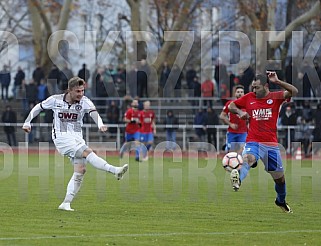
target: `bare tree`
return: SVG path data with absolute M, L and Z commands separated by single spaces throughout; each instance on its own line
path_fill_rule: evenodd
M 50 13 L 48 6 L 45 6 L 43 2 L 38 0 L 28 0 L 28 7 L 30 15 L 32 25 L 33 43 L 35 58 L 35 62 L 43 67 L 45 71 L 49 71 L 52 63 L 48 55 L 48 51 L 53 47 L 57 47 L 59 42 L 62 38 L 63 32 L 57 35 L 53 42 L 48 43 L 48 41 L 53 32 L 54 27 L 54 23 L 50 19 L 48 12 Z M 62 6 L 58 4 L 54 6 L 53 12 L 59 11 L 60 13 L 56 29 L 59 30 L 66 30 L 69 18 L 71 8 L 72 0 L 65 0 Z M 55 52 L 53 52 L 56 56 Z
M 275 0 L 269 2 L 266 0 L 253 1 L 247 0 L 238 0 L 239 7 L 241 13 L 245 15 L 250 19 L 253 30 L 258 31 L 272 31 L 276 30 L 275 22 L 276 18 L 275 14 L 277 1 Z M 317 0 L 311 5 L 304 3 L 305 9 L 304 13 L 296 17 L 289 23 L 288 22 L 286 26 L 282 32 L 269 32 L 270 37 L 262 35 L 256 37 L 256 45 L 257 43 L 256 52 L 257 52 L 256 57 L 258 58 L 262 57 L 266 57 L 265 53 L 266 51 L 265 49 L 268 38 L 274 40 L 282 40 L 284 37 L 286 41 L 290 39 L 292 31 L 296 30 L 305 23 L 315 18 L 319 18 L 321 11 L 320 4 L 320 0 Z M 271 42 L 267 48 L 267 52 L 270 57 L 273 57 L 275 50 L 279 48 L 285 42 L 280 41 L 278 42 Z M 257 65 L 256 63 L 257 70 L 262 70 L 265 65 L 261 59 L 256 59 Z M 293 1 L 288 1 L 287 6 L 293 5 Z M 292 8 L 287 7 L 288 11 Z

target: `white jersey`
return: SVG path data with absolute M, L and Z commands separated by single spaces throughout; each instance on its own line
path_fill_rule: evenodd
M 65 101 L 66 94 L 59 94 L 57 95 L 53 95 L 48 98 L 40 103 L 40 107 L 43 109 L 51 109 L 53 112 L 53 136 L 56 133 L 62 132 L 75 133 L 82 134 L 83 118 L 86 113 L 90 113 L 97 110 L 90 99 L 85 96 L 78 102 L 70 105 L 69 103 Z

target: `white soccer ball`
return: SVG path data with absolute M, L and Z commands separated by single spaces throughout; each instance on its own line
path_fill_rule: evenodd
M 226 171 L 230 172 L 234 169 L 240 169 L 243 163 L 243 159 L 242 156 L 235 152 L 229 152 L 223 157 L 222 162 L 223 167 Z

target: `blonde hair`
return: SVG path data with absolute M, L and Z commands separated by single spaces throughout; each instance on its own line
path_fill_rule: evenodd
M 68 82 L 68 89 L 71 90 L 75 87 L 79 86 L 83 86 L 85 85 L 85 81 L 79 77 L 76 76 L 76 77 L 71 78 Z

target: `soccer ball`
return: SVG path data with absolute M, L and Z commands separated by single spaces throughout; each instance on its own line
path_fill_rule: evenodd
M 225 170 L 229 172 L 230 172 L 234 169 L 240 169 L 242 165 L 243 161 L 243 160 L 242 156 L 235 152 L 229 152 L 223 157 L 222 161 L 222 165 Z

